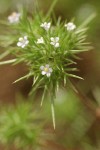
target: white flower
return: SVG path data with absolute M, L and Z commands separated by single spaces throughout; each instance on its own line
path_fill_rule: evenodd
M 8 15 L 8 21 L 11 23 L 18 23 L 20 18 L 20 13 L 13 12 L 9 17 Z
M 65 24 L 65 28 L 66 27 L 68 31 L 71 31 L 75 29 L 76 27 L 76 25 L 74 23 L 70 22 L 67 24 Z
M 27 36 L 23 36 L 25 37 L 21 37 L 20 36 L 19 41 L 17 44 L 18 47 L 20 47 L 24 48 L 26 45 L 27 47 L 27 45 L 29 42 L 27 38 Z
M 53 70 L 52 71 L 52 67 L 51 69 L 50 67 L 47 63 L 45 66 L 41 66 L 40 69 L 42 71 L 41 74 L 43 75 L 47 75 L 45 76 L 50 77 L 51 74 Z
M 43 23 L 39 26 L 43 28 L 47 31 L 48 31 L 51 25 L 50 21 L 49 23 L 45 22 Z
M 50 44 L 54 46 L 55 47 L 59 47 L 59 37 L 54 37 L 56 38 L 52 37 L 50 38 L 51 40 Z
M 44 40 L 42 36 L 41 39 L 40 37 L 37 41 L 37 44 L 43 44 L 44 42 Z

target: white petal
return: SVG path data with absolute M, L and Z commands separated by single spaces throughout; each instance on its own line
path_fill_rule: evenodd
M 24 39 L 27 40 L 27 36 L 24 36 Z
M 24 44 L 20 47 L 24 48 L 26 45 Z
M 65 24 L 65 27 L 67 27 L 67 24 Z
M 54 42 L 50 42 L 51 45 L 55 45 L 55 43 Z
M 46 64 L 45 67 L 48 68 L 49 68 L 49 64 Z
M 43 44 L 44 42 L 44 40 L 42 36 L 41 38 L 37 39 L 37 44 Z
M 17 13 L 17 16 L 20 17 L 22 15 L 19 13 Z
M 12 22 L 12 18 L 13 17 L 9 16 L 8 17 L 9 22 Z
M 22 44 L 23 43 L 19 42 L 17 44 L 18 47 L 22 46 Z
M 14 17 L 14 22 L 16 22 L 16 24 L 19 20 L 20 19 L 16 17 L 15 19 Z
M 23 39 L 21 36 L 19 39 L 20 42 L 24 40 Z
M 44 66 L 41 66 L 40 69 L 43 70 L 44 70 Z
M 70 26 L 70 27 L 74 25 L 72 22 L 70 22 L 66 25 L 69 26 Z
M 76 27 L 76 25 L 73 25 L 73 29 L 77 28 Z
M 56 42 L 55 47 L 59 47 L 59 43 L 57 43 Z
M 52 72 L 53 71 L 52 68 L 49 68 L 49 72 Z
M 57 43 L 59 41 L 59 37 L 56 37 L 55 40 Z
M 9 15 L 8 20 L 11 24 L 12 23 L 14 22 L 12 17 L 10 16 Z
M 40 42 L 38 41 L 35 43 L 40 44 Z
M 48 29 L 50 28 L 51 24 L 52 23 L 48 23 L 47 25 Z
M 43 24 L 41 24 L 40 27 L 43 27 Z
M 26 46 L 29 42 L 28 39 L 25 43 Z
M 50 41 L 54 41 L 54 38 L 53 37 L 49 38 L 52 40 Z
M 44 40 L 42 36 L 41 38 L 40 38 L 42 43 L 44 43 Z
M 44 27 L 44 28 L 47 32 L 49 30 L 48 27 Z
M 44 71 L 42 71 L 42 75 L 45 75 L 47 73 Z
M 47 73 L 47 75 L 46 73 L 47 77 L 50 77 L 51 73 Z
M 47 23 L 45 22 L 40 25 L 40 26 L 44 28 L 45 26 L 46 28 Z
M 50 26 L 51 24 L 49 21 L 48 25 Z

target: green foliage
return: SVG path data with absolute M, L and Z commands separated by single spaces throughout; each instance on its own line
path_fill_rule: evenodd
M 35 149 L 41 145 L 44 140 L 46 135 L 45 134 L 43 128 L 43 124 L 40 117 L 39 112 L 37 115 L 37 111 L 33 111 L 33 107 L 34 107 L 32 103 L 28 103 L 21 102 L 15 106 L 8 106 L 1 108 L 0 115 L 0 139 L 1 143 L 6 145 L 7 147 L 10 146 L 14 145 L 16 148 L 27 149 Z M 38 123 L 38 127 L 37 125 Z

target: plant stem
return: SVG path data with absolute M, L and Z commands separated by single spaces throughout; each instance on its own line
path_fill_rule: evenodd
M 10 64 L 15 62 L 17 59 L 11 59 L 13 60 L 2 61 L 1 60 L 0 65 Z
M 80 99 L 82 101 L 82 103 L 84 103 L 85 105 L 92 112 L 93 115 L 95 115 L 96 114 L 96 109 L 93 104 L 91 103 L 91 100 L 85 96 L 79 89 L 71 78 L 70 81 L 72 84 L 75 87 L 76 91 L 75 90 L 74 91 Z M 77 91 L 77 92 L 76 91 Z

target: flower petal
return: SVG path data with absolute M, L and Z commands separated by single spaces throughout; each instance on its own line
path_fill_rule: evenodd
M 28 37 L 26 36 L 24 36 L 24 38 L 26 41 Z
M 28 39 L 25 43 L 26 46 L 29 42 Z
M 48 68 L 49 68 L 49 64 L 46 64 L 45 67 Z
M 43 44 L 44 42 L 44 40 L 42 36 L 41 38 L 37 39 L 37 44 Z
M 56 42 L 55 47 L 59 47 L 59 43 L 57 43 Z
M 47 73 L 46 76 L 49 77 L 50 77 L 51 73 Z
M 49 38 L 52 40 L 50 41 L 54 41 L 54 38 L 53 37 Z
M 67 27 L 67 24 L 65 24 L 65 27 Z
M 53 72 L 52 68 L 49 68 L 49 72 Z
M 41 66 L 40 69 L 43 70 L 44 70 L 44 66 Z
M 54 42 L 50 42 L 51 45 L 55 45 L 55 43 Z
M 19 39 L 20 42 L 24 40 L 23 39 L 21 36 Z
M 42 71 L 42 75 L 45 75 L 47 73 L 44 71 Z
M 23 49 L 26 45 L 27 44 L 22 44 L 21 48 L 22 47 Z
M 22 46 L 22 44 L 23 43 L 19 42 L 17 44 L 18 47 Z
M 57 43 L 59 41 L 59 37 L 56 37 L 55 40 Z

